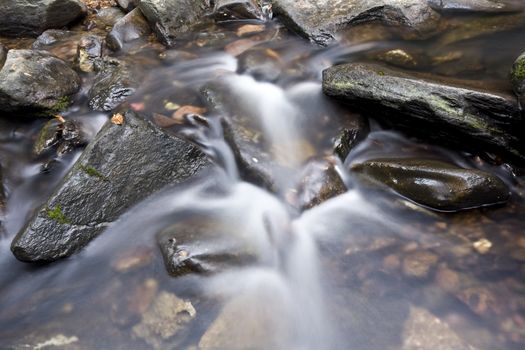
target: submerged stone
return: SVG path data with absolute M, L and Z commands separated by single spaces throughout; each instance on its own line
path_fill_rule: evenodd
M 10 112 L 20 113 L 27 112 L 36 112 L 35 117 L 60 112 L 68 107 L 71 96 L 77 92 L 80 86 L 80 80 L 76 72 L 63 61 L 44 51 L 24 50 L 10 50 L 7 54 L 6 61 L 0 73 L 0 110 Z
M 149 25 L 139 9 L 134 9 L 116 23 L 106 38 L 106 42 L 109 48 L 115 51 L 121 50 L 124 46 L 126 44 L 139 39 L 145 39 L 150 34 L 151 30 Z
M 324 45 L 334 40 L 339 30 L 353 25 L 370 22 L 379 22 L 391 26 L 401 27 L 420 35 L 425 36 L 436 29 L 440 16 L 428 5 L 426 0 L 320 0 L 306 0 L 302 1 L 288 0 L 273 0 L 273 9 L 277 16 L 299 34 L 317 43 Z
M 139 84 L 140 78 L 140 73 L 135 70 L 126 62 L 115 59 L 111 59 L 101 64 L 101 69 L 98 73 L 91 88 L 88 93 L 89 105 L 92 109 L 102 111 L 111 111 L 121 103 L 134 94 Z
M 364 180 L 390 188 L 400 195 L 418 204 L 440 211 L 455 211 L 505 203 L 509 198 L 509 187 L 498 177 L 489 173 L 474 169 L 464 169 L 442 161 L 427 159 L 401 158 L 399 159 L 375 159 L 352 165 L 351 170 L 357 173 Z
M 13 36 L 38 35 L 47 29 L 64 27 L 87 13 L 87 9 L 83 2 L 78 0 L 17 0 L 15 1 L 8 0 L 0 2 L 0 35 Z
M 117 125 L 108 121 L 92 142 L 86 148 L 81 156 L 50 197 L 35 214 L 13 240 L 11 248 L 14 254 L 19 260 L 31 262 L 41 261 L 46 262 L 69 256 L 83 248 L 126 210 L 149 195 L 167 185 L 181 182 L 194 176 L 209 164 L 203 153 L 188 142 L 168 135 L 151 123 L 132 112 L 127 112 L 122 125 Z
M 498 153 L 521 162 L 525 161 L 525 148 L 520 133 L 522 123 L 517 103 L 513 97 L 509 95 L 484 91 L 478 88 L 472 88 L 466 84 L 460 85 L 452 85 L 439 78 L 413 73 L 409 75 L 404 72 L 385 68 L 377 65 L 356 63 L 332 67 L 323 72 L 323 89 L 326 94 L 339 99 L 373 117 L 379 118 L 390 125 L 447 146 L 453 145 L 477 151 L 485 150 Z
M 191 30 L 193 26 L 201 22 L 210 9 L 208 0 L 174 0 L 170 1 L 160 0 L 141 0 L 138 6 L 146 18 L 159 39 L 162 43 L 168 46 L 173 46 L 177 37 L 181 34 L 185 33 Z

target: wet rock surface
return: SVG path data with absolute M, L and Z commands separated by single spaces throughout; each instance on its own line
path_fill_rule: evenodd
M 92 109 L 102 111 L 111 111 L 128 98 L 134 94 L 139 85 L 140 77 L 140 73 L 134 70 L 130 64 L 116 59 L 109 59 L 100 64 L 101 68 L 94 80 L 93 84 L 88 93 L 89 105 Z
M 463 169 L 451 164 L 437 160 L 413 159 L 407 158 L 405 159 L 375 159 L 352 165 L 351 169 L 367 180 L 385 185 L 401 195 L 417 203 L 433 209 L 445 211 L 454 211 L 504 203 L 509 199 L 509 190 L 506 184 L 496 176 L 479 170 L 471 169 Z
M 1 70 L 4 64 L 7 57 L 7 53 L 8 49 L 0 43 L 0 70 Z
M 12 36 L 31 35 L 38 35 L 47 29 L 56 28 L 60 28 L 67 25 L 86 14 L 87 10 L 83 2 L 76 0 L 18 0 L 16 1 L 3 1 L 0 4 L 0 35 Z
M 157 241 L 163 256 L 166 268 L 172 276 L 179 276 L 191 273 L 203 273 L 208 274 L 221 272 L 232 266 L 243 266 L 258 259 L 255 251 L 248 240 L 239 235 L 238 228 L 229 225 L 225 225 L 218 220 L 202 218 L 193 218 L 176 224 L 162 231 L 157 237 Z
M 270 13 L 266 12 L 261 5 L 263 1 L 259 0 L 216 0 L 213 11 L 214 13 L 214 17 L 218 20 L 245 19 L 256 19 L 263 20 L 268 19 Z
M 79 90 L 80 80 L 76 72 L 63 61 L 44 51 L 22 50 L 9 50 L 7 56 L 6 61 L 0 73 L 0 110 L 14 113 L 35 112 L 32 116 L 36 117 L 61 111 L 68 107 L 71 97 Z
M 159 39 L 162 43 L 168 46 L 173 46 L 178 36 L 189 31 L 194 26 L 199 23 L 202 23 L 204 15 L 209 11 L 209 4 L 207 0 L 175 0 L 171 1 L 157 0 L 142 0 L 138 6 L 146 18 Z
M 116 23 L 106 38 L 106 43 L 108 47 L 115 51 L 121 50 L 125 45 L 139 39 L 146 39 L 151 30 L 149 25 L 139 9 L 134 9 Z
M 483 13 L 489 13 L 510 12 L 519 11 L 524 9 L 523 5 L 520 1 L 512 0 L 429 0 L 429 5 L 433 8 L 441 12 L 459 12 L 474 13 L 478 12 Z
M 85 35 L 80 38 L 77 48 L 76 63 L 81 71 L 86 72 L 91 72 L 95 71 L 98 63 L 102 64 L 100 61 L 103 51 L 103 47 L 102 40 L 98 36 L 92 35 Z
M 127 12 L 129 12 L 131 11 L 139 5 L 140 0 L 117 0 L 117 4 L 124 10 Z
M 71 255 L 86 245 L 133 204 L 168 184 L 178 183 L 194 176 L 209 164 L 204 155 L 188 142 L 167 135 L 157 128 L 131 111 L 124 116 L 124 124 L 118 125 L 108 122 L 86 149 L 51 197 L 39 210 L 13 241 L 11 249 L 17 258 L 24 261 L 51 261 Z
M 273 9 L 277 16 L 299 34 L 319 44 L 326 45 L 334 40 L 339 30 L 359 23 L 378 22 L 397 27 L 402 27 L 424 36 L 435 30 L 440 16 L 424 1 L 418 0 L 398 0 L 388 1 L 366 0 L 338 0 L 334 1 L 326 0 L 319 1 L 315 0 L 304 0 L 300 1 L 290 0 L 273 0 Z
M 326 94 L 340 99 L 374 117 L 378 117 L 394 127 L 414 133 L 418 136 L 430 139 L 444 145 L 456 145 L 467 148 L 469 141 L 478 152 L 480 147 L 503 154 L 520 162 L 525 160 L 523 143 L 516 132 L 522 128 L 517 104 L 512 96 L 484 91 L 466 86 L 454 85 L 424 76 L 412 75 L 371 64 L 347 64 L 330 68 L 323 73 L 323 89 Z
M 525 91 L 525 53 L 522 53 L 516 60 L 513 64 L 510 73 L 510 77 L 514 93 L 518 96 L 519 102 L 522 109 L 523 107 Z

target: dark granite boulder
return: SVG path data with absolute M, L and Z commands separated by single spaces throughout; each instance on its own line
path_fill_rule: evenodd
M 130 207 L 168 184 L 175 184 L 193 177 L 209 164 L 205 155 L 189 142 L 168 135 L 148 121 L 132 112 L 127 112 L 121 126 L 108 121 L 92 142 L 86 148 L 81 156 L 50 197 L 35 214 L 13 240 L 11 248 L 15 256 L 22 261 L 35 262 L 48 262 L 69 256 L 83 248 Z

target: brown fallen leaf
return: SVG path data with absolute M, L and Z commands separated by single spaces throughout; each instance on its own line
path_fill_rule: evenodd
M 233 56 L 238 56 L 253 47 L 259 44 L 261 42 L 248 39 L 239 39 L 225 46 L 224 51 L 225 49 L 225 52 Z
M 160 127 L 165 128 L 170 127 L 177 124 L 181 123 L 174 119 L 161 114 L 154 113 L 153 115 L 153 119 L 156 125 Z
M 111 122 L 116 125 L 122 125 L 124 122 L 124 116 L 122 114 L 118 113 L 117 113 L 113 115 L 111 119 Z
M 178 109 L 172 114 L 172 119 L 176 120 L 179 124 L 184 122 L 184 116 L 188 114 L 196 114 L 200 115 L 206 113 L 207 109 L 206 108 L 189 105 L 185 105 L 183 106 L 182 106 Z
M 236 35 L 240 37 L 246 34 L 257 33 L 262 32 L 265 28 L 265 26 L 261 24 L 258 25 L 254 24 L 247 24 L 238 28 L 236 32 Z
M 279 61 L 281 61 L 281 57 L 280 57 L 279 53 L 272 49 L 269 48 L 265 50 L 265 54 L 269 57 Z
M 59 115 L 55 115 L 55 118 L 61 123 L 65 123 L 66 120 L 65 120 L 63 116 Z

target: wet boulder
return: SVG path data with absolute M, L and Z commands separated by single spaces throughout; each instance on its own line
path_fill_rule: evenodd
M 524 9 L 523 3 L 519 0 L 429 0 L 428 2 L 431 7 L 440 12 L 449 13 L 447 12 L 484 13 L 512 12 L 519 11 Z
M 7 55 L 8 49 L 0 43 L 0 70 L 1 70 L 4 64 L 7 57 Z
M 92 72 L 96 70 L 97 63 L 99 63 L 102 56 L 102 41 L 99 37 L 92 35 L 85 35 L 80 38 L 77 48 L 77 52 L 75 61 L 81 71 L 86 72 Z
M 148 23 L 139 9 L 134 9 L 116 23 L 106 38 L 106 43 L 108 47 L 115 51 L 121 50 L 124 46 L 126 44 L 139 39 L 146 39 L 151 31 Z
M 294 31 L 310 40 L 320 44 L 325 45 L 334 40 L 337 33 L 346 27 L 358 24 L 372 22 L 379 22 L 390 26 L 401 27 L 424 37 L 436 30 L 440 16 L 423 0 L 341 0 L 327 1 L 307 0 L 298 2 L 294 0 L 273 0 L 273 9 L 275 14 Z
M 141 0 L 138 6 L 146 18 L 159 39 L 162 43 L 168 46 L 173 46 L 176 39 L 179 35 L 190 31 L 192 27 L 201 22 L 210 9 L 208 0 L 174 0 L 170 1 L 160 0 Z
M 510 73 L 510 77 L 514 93 L 518 96 L 519 102 L 522 108 L 524 102 L 523 98 L 525 94 L 525 52 L 517 58 L 512 67 Z
M 262 6 L 261 0 L 216 0 L 214 8 L 214 17 L 218 20 L 245 19 L 254 19 L 265 20 L 269 18 L 270 14 L 268 5 Z
M 496 93 L 484 90 L 479 86 L 472 87 L 471 82 L 457 81 L 450 83 L 438 77 L 414 73 L 408 74 L 398 70 L 388 69 L 377 65 L 356 63 L 332 67 L 323 72 L 323 89 L 327 95 L 337 98 L 368 115 L 380 119 L 393 127 L 446 146 L 452 145 L 478 152 L 482 150 L 498 153 L 516 161 L 525 162 L 525 148 L 520 134 L 521 126 L 521 118 L 515 98 L 505 93 Z
M 199 273 L 210 274 L 222 271 L 227 267 L 236 266 L 243 266 L 258 259 L 248 239 L 242 237 L 238 224 L 234 225 L 215 218 L 205 217 L 191 217 L 167 228 L 158 235 L 157 241 L 162 253 L 167 271 L 173 276 L 180 276 L 190 273 Z
M 83 248 L 126 210 L 136 203 L 167 185 L 178 183 L 193 177 L 209 164 L 203 153 L 188 142 L 168 135 L 148 121 L 132 112 L 124 114 L 122 126 L 108 121 L 95 138 L 86 148 L 78 160 L 47 201 L 36 212 L 26 225 L 13 240 L 11 248 L 14 254 L 19 260 L 31 262 L 41 261 L 46 262 L 69 256 Z
M 420 205 L 439 211 L 456 211 L 505 203 L 509 198 L 509 187 L 498 177 L 489 173 L 474 169 L 464 169 L 442 161 L 429 159 L 403 158 L 401 159 L 375 159 L 351 165 L 351 169 L 361 180 L 389 188 L 398 194 Z
M 24 50 L 9 50 L 6 60 L 0 74 L 0 110 L 14 113 L 35 112 L 34 116 L 39 116 L 56 113 L 65 109 L 69 104 L 70 98 L 79 90 L 80 80 L 76 72 L 65 62 L 44 51 Z
M 134 94 L 139 84 L 141 74 L 135 71 L 131 65 L 123 61 L 115 59 L 109 59 L 99 65 L 101 66 L 92 86 L 88 93 L 89 105 L 93 110 L 106 111 L 110 111 L 126 100 L 126 99 Z
M 61 28 L 69 24 L 87 13 L 87 9 L 83 2 L 78 0 L 18 0 L 16 1 L 4 1 L 0 2 L 0 35 L 11 36 L 23 36 L 25 35 L 34 36 L 38 35 L 47 29 L 57 28 Z

